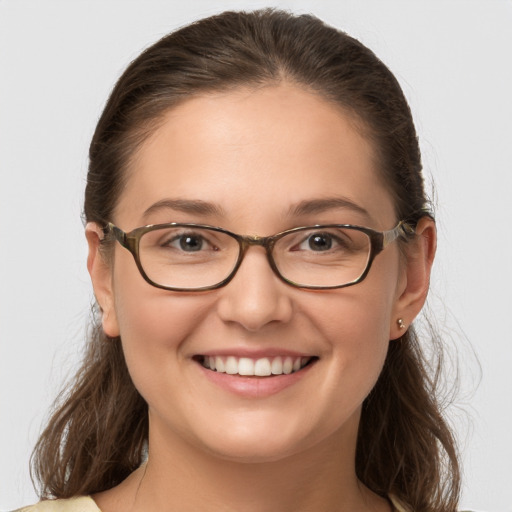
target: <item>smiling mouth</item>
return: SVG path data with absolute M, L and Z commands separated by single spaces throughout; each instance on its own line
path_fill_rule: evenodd
M 220 373 L 225 373 L 231 375 L 262 377 L 268 377 L 282 375 L 286 375 L 300 371 L 318 358 L 314 357 L 298 357 L 284 356 L 266 357 L 255 359 L 246 357 L 226 356 L 200 356 L 196 359 L 206 369 Z

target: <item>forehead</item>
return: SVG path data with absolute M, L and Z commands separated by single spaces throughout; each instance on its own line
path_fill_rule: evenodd
M 170 110 L 153 134 L 143 144 L 131 162 L 126 186 L 115 214 L 136 226 L 143 214 L 154 203 L 169 198 L 205 201 L 217 205 L 228 218 L 253 219 L 266 215 L 282 216 L 300 202 L 341 196 L 367 210 L 378 228 L 387 227 L 393 218 L 393 205 L 378 172 L 372 143 L 361 134 L 352 116 L 317 95 L 292 85 L 287 84 L 256 89 L 244 89 L 195 97 Z

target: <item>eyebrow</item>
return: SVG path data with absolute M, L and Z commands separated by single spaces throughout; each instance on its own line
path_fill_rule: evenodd
M 204 216 L 212 215 L 223 216 L 223 211 L 221 207 L 212 203 L 200 200 L 172 199 L 164 199 L 159 201 L 158 201 L 145 210 L 143 214 L 143 218 L 147 218 L 151 214 L 161 210 L 168 209 Z
M 351 210 L 368 218 L 372 218 L 367 210 L 361 206 L 345 198 L 339 197 L 304 200 L 295 205 L 292 205 L 288 211 L 288 216 L 294 216 L 309 215 L 321 213 L 335 209 L 346 209 Z M 175 199 L 166 198 L 156 202 L 144 211 L 143 218 L 147 218 L 150 214 L 167 209 L 204 216 L 225 216 L 224 210 L 220 206 L 213 203 L 201 200 Z
M 339 208 L 351 210 L 368 218 L 372 218 L 371 217 L 367 210 L 361 206 L 345 198 L 339 197 L 331 197 L 328 198 L 305 200 L 291 207 L 289 211 L 289 215 L 294 216 L 307 215 L 321 213 L 334 209 L 339 209 Z

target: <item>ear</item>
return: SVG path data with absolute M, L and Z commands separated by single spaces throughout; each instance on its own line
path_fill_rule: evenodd
M 417 223 L 415 239 L 408 243 L 405 250 L 405 261 L 402 278 L 399 285 L 390 327 L 390 340 L 396 339 L 404 334 L 405 330 L 419 313 L 425 302 L 429 287 L 431 270 L 436 250 L 437 242 L 435 223 L 430 217 L 424 217 Z M 399 318 L 403 321 L 404 327 L 400 329 Z
M 102 228 L 97 223 L 89 222 L 86 226 L 85 232 L 89 249 L 87 262 L 87 266 L 92 282 L 95 296 L 102 313 L 102 323 L 103 329 L 106 335 L 113 338 L 119 336 L 119 328 L 116 315 L 112 282 L 112 265 L 106 259 L 100 248 L 101 242 L 104 236 Z

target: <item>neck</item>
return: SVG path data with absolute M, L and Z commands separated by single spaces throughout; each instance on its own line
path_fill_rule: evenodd
M 210 453 L 180 439 L 174 438 L 155 429 L 150 429 L 149 460 L 116 489 L 94 496 L 103 512 L 122 510 L 141 512 L 149 510 L 191 512 L 204 509 L 227 512 L 303 512 L 308 511 L 323 512 L 390 511 L 388 503 L 374 494 L 359 482 L 355 474 L 355 445 L 357 430 L 357 423 L 350 436 L 335 434 L 310 449 L 272 461 L 254 462 L 227 460 Z

